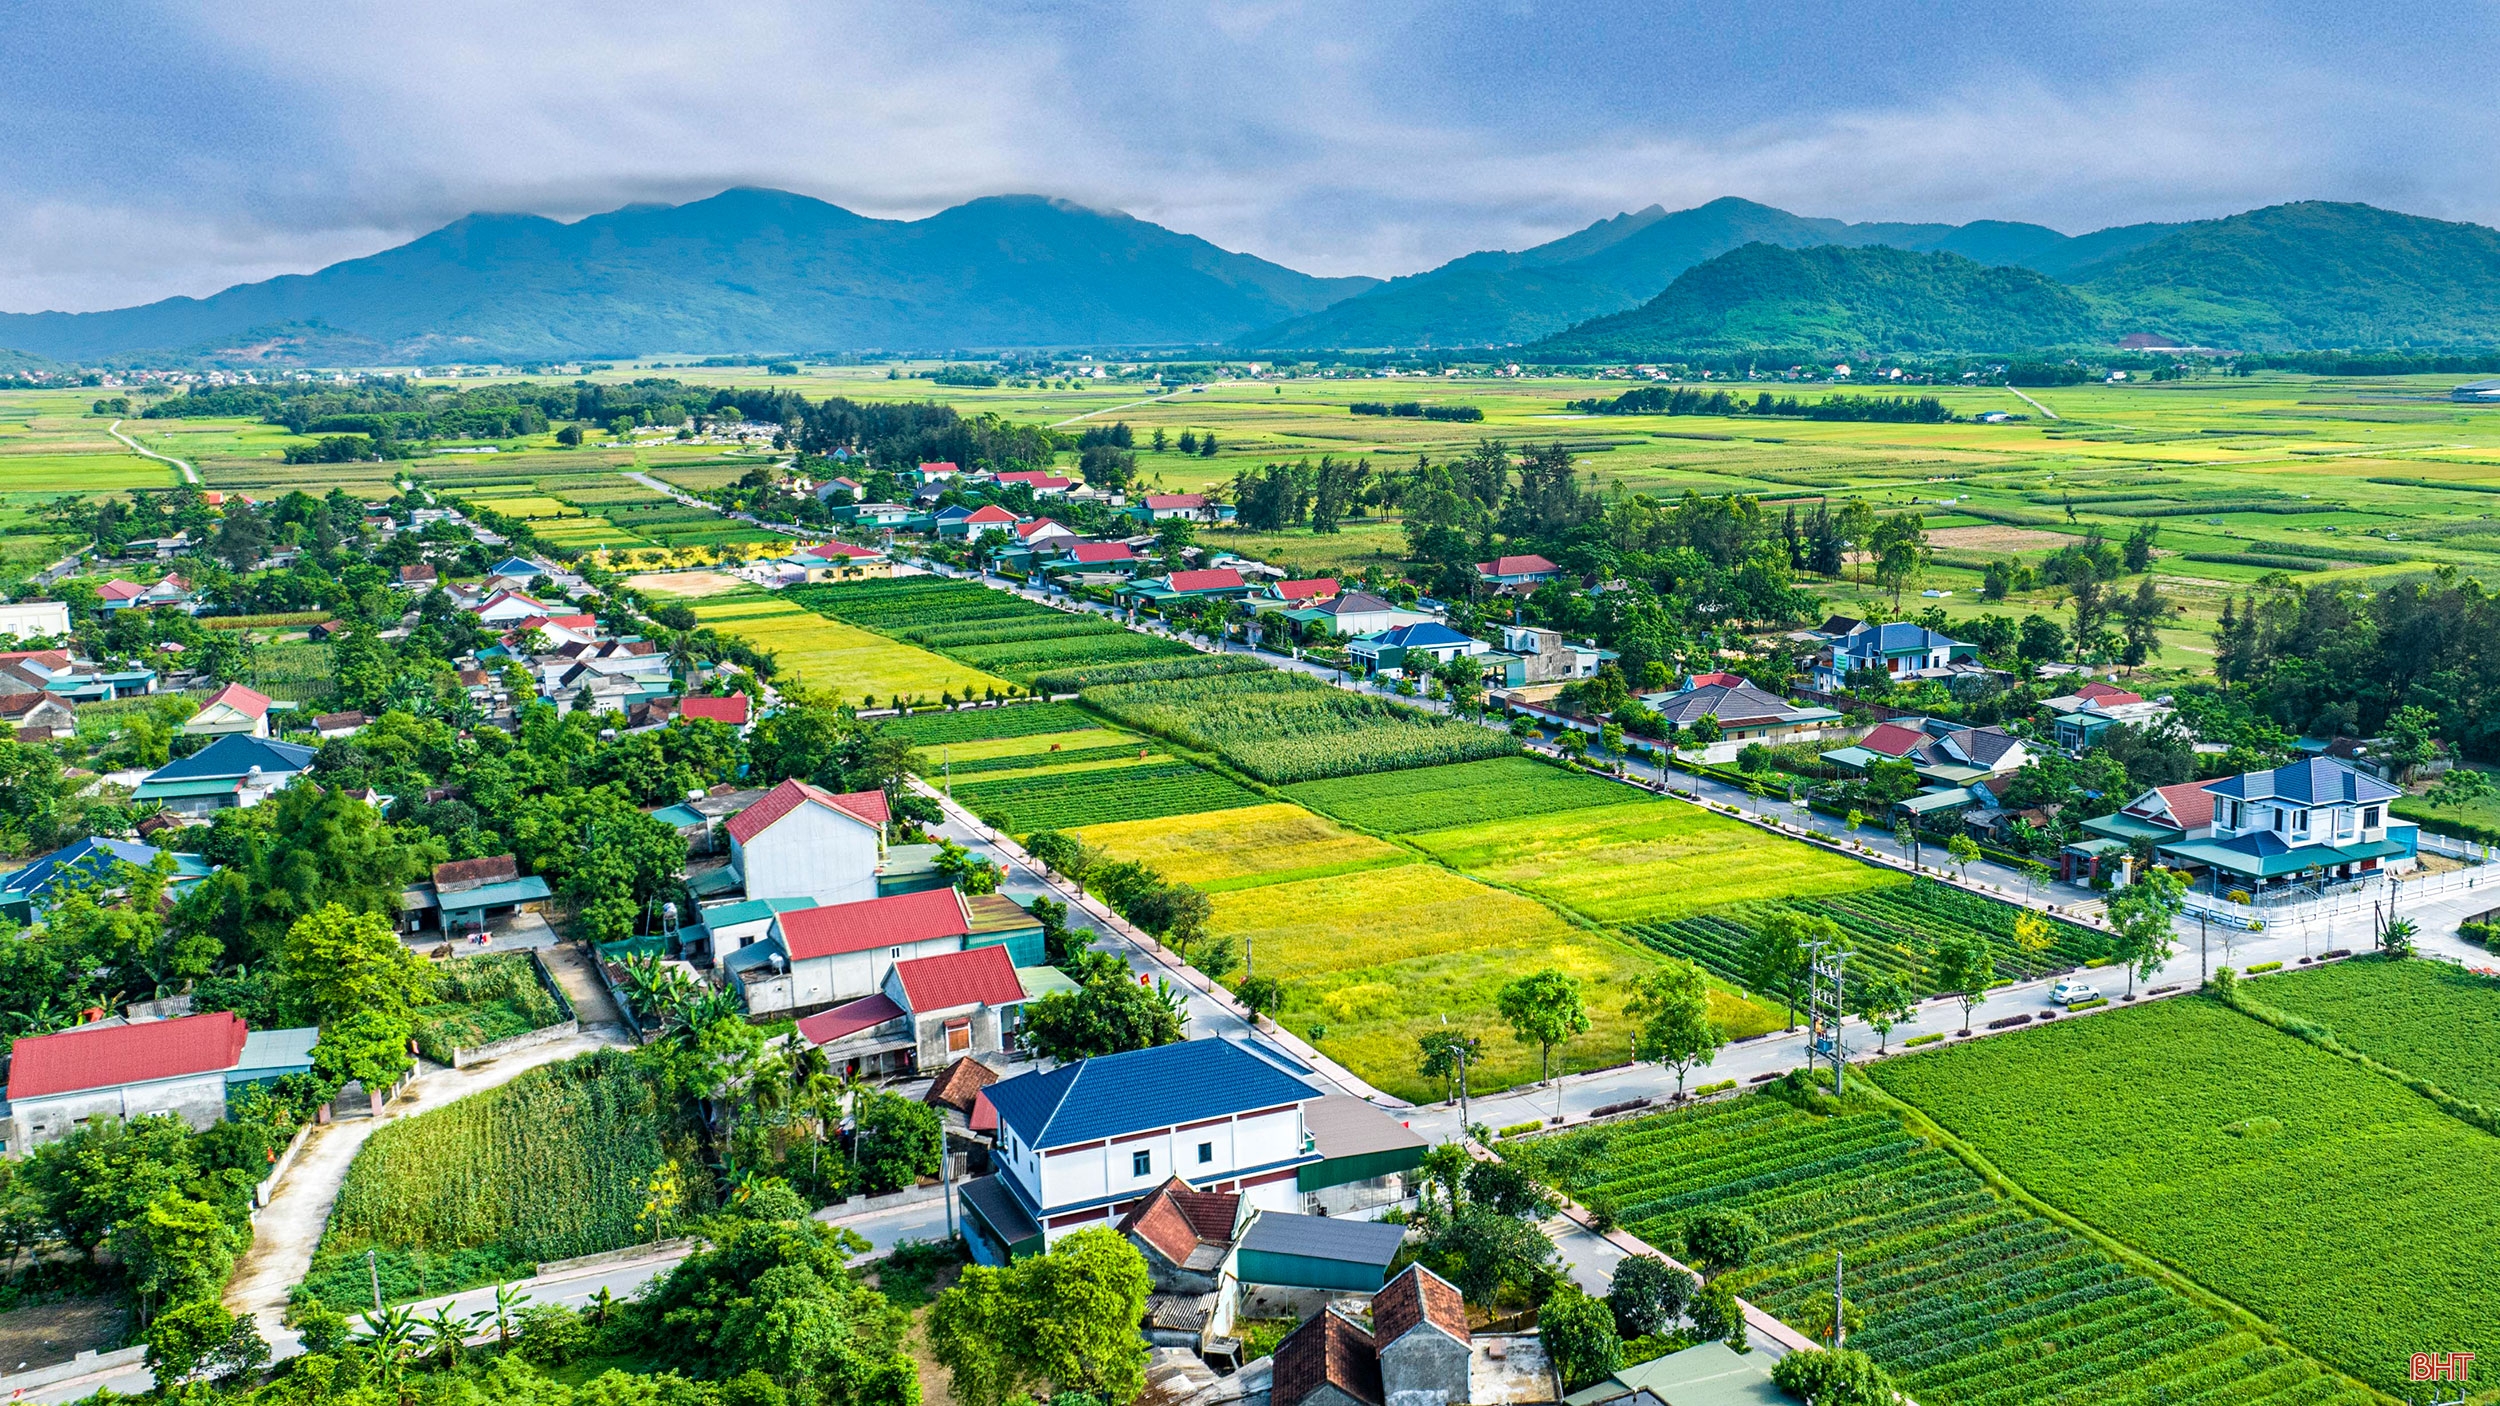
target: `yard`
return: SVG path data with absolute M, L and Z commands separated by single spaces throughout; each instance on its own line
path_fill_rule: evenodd
M 2500 1139 L 2449 1116 L 2403 1085 L 2203 998 L 2186 997 L 1876 1066 L 1877 1081 L 1967 1141 L 1998 1168 L 2050 1203 L 2155 1256 L 2271 1321 L 2299 1348 L 2388 1392 L 2400 1391 L 2415 1351 L 2500 1353 L 2500 1331 L 2490 1316 L 2492 1265 L 2500 1263 L 2500 1229 L 2489 1214 L 2488 1189 L 2500 1180 Z M 2425 1029 L 2457 1041 L 2468 1037 L 2434 1004 L 2417 1008 Z

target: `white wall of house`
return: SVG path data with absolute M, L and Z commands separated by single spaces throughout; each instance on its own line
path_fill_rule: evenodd
M 224 1120 L 226 1108 L 226 1079 L 222 1070 L 202 1074 L 15 1100 L 11 1106 L 13 1128 L 8 1130 L 6 1151 L 13 1155 L 60 1138 L 85 1119 L 97 1117 L 127 1118 L 166 1113 L 179 1114 L 194 1129 L 204 1129 Z
M 1122 1199 L 1080 1216 L 1053 1216 L 1050 1209 L 1113 1197 L 1141 1197 L 1175 1174 L 1201 1189 L 1231 1182 L 1239 1171 L 1300 1158 L 1306 1140 L 1300 1107 L 1296 1105 L 1142 1133 L 1040 1155 L 1017 1139 L 1000 1149 L 999 1165 L 1044 1212 L 1044 1227 L 1051 1240 L 1088 1224 L 1109 1222 L 1125 1212 L 1128 1202 Z M 1287 1168 L 1279 1174 L 1262 1175 L 1239 1189 L 1252 1206 L 1291 1211 L 1300 1207 L 1295 1172 Z
M 876 994 L 883 989 L 895 963 L 960 951 L 965 941 L 961 935 L 951 935 L 917 942 L 878 947 L 868 950 L 792 961 L 790 977 L 793 1007 L 802 1008 L 854 1000 Z
M 744 877 L 746 896 L 751 899 L 805 897 L 823 905 L 876 898 L 876 868 L 883 854 L 880 827 L 809 801 L 785 815 L 744 844 L 732 841 L 732 864 Z M 875 990 L 873 983 L 860 994 Z

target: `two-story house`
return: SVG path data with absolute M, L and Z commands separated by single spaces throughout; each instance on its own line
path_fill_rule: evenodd
M 2412 869 L 2418 862 L 2418 826 L 2393 819 L 2388 806 L 2402 791 L 2339 761 L 2316 757 L 2267 771 L 2247 773 L 2206 783 L 2214 803 L 2210 835 L 2156 846 L 2167 863 L 2200 873 L 2208 892 L 2322 885 Z
M 810 1012 L 876 995 L 897 963 L 995 945 L 1006 947 L 1014 967 L 1042 966 L 1045 957 L 1041 926 L 1009 897 L 997 894 L 968 897 L 949 887 L 776 913 L 764 939 L 739 948 L 722 965 L 739 983 L 747 1011 L 754 1014 Z
M 1000 1081 L 983 1090 L 972 1121 L 976 1130 L 995 1120 L 994 1174 L 964 1184 L 966 1237 L 989 1262 L 1039 1249 L 1079 1229 L 1116 1225 L 1141 1200 L 1176 1175 L 1196 1190 L 1238 1193 L 1248 1205 L 1293 1211 L 1300 1203 L 1296 1172 L 1323 1159 L 1304 1123 L 1304 1109 L 1323 1095 L 1276 1060 L 1242 1043 L 1212 1037 L 1100 1057 Z
M 889 809 L 884 792 L 875 790 L 837 795 L 796 779 L 785 780 L 750 806 L 731 817 L 724 827 L 730 841 L 730 869 L 742 879 L 744 896 L 751 899 L 806 897 L 819 904 L 842 904 L 877 897 L 876 867 L 884 856 Z
M 2080 827 L 2090 837 L 2064 847 L 2059 856 L 2059 877 L 2069 882 L 2090 883 L 2103 866 L 2115 867 L 2138 841 L 2148 841 L 2159 847 L 2187 840 L 2202 840 L 2212 837 L 2216 797 L 2203 782 L 2185 782 L 2148 789 L 2111 814 L 2085 819 Z
M 1829 648 L 1812 663 L 1814 687 L 1826 692 L 1845 688 L 1849 674 L 1862 671 L 1880 672 L 1898 680 L 1944 675 L 1953 661 L 1976 658 L 1977 646 L 1956 640 L 1917 624 L 1901 621 L 1878 625 L 1855 621 L 1855 628 L 1833 640 Z
M 2050 734 L 2056 745 L 2072 755 L 2097 744 L 2112 727 L 2150 727 L 2165 721 L 2173 714 L 2170 705 L 2102 682 L 2087 682 L 2072 693 L 2044 699 L 2042 705 L 2050 716 Z

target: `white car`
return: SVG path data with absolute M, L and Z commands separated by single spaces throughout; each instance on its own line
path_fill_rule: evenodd
M 2103 995 L 2096 986 L 2083 982 L 2070 979 L 2058 982 L 2050 992 L 2049 999 L 2055 1004 L 2068 1006 L 2099 999 Z

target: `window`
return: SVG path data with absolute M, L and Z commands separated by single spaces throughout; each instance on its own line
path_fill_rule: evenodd
M 1202 1165 L 1212 1163 L 1214 1156 L 1213 1142 L 1202 1142 L 1197 1145 L 1197 1162 Z
M 2334 833 L 2340 838 L 2349 838 L 2354 832 L 2354 815 L 2349 809 L 2337 808 L 2334 813 L 2335 819 Z
M 2304 809 L 2293 813 L 2291 832 L 2294 836 L 2307 836 L 2310 831 L 2310 812 Z
M 1151 1153 L 1146 1151 L 1140 1151 L 1132 1154 L 1132 1176 L 1143 1177 L 1151 1175 Z
M 2281 833 L 2285 829 L 2286 811 L 2280 806 L 2272 808 L 2272 830 L 2277 833 Z
M 2373 805 L 2364 809 L 2361 825 L 2366 829 L 2372 829 L 2379 828 L 2381 824 L 2380 810 L 2378 806 Z

